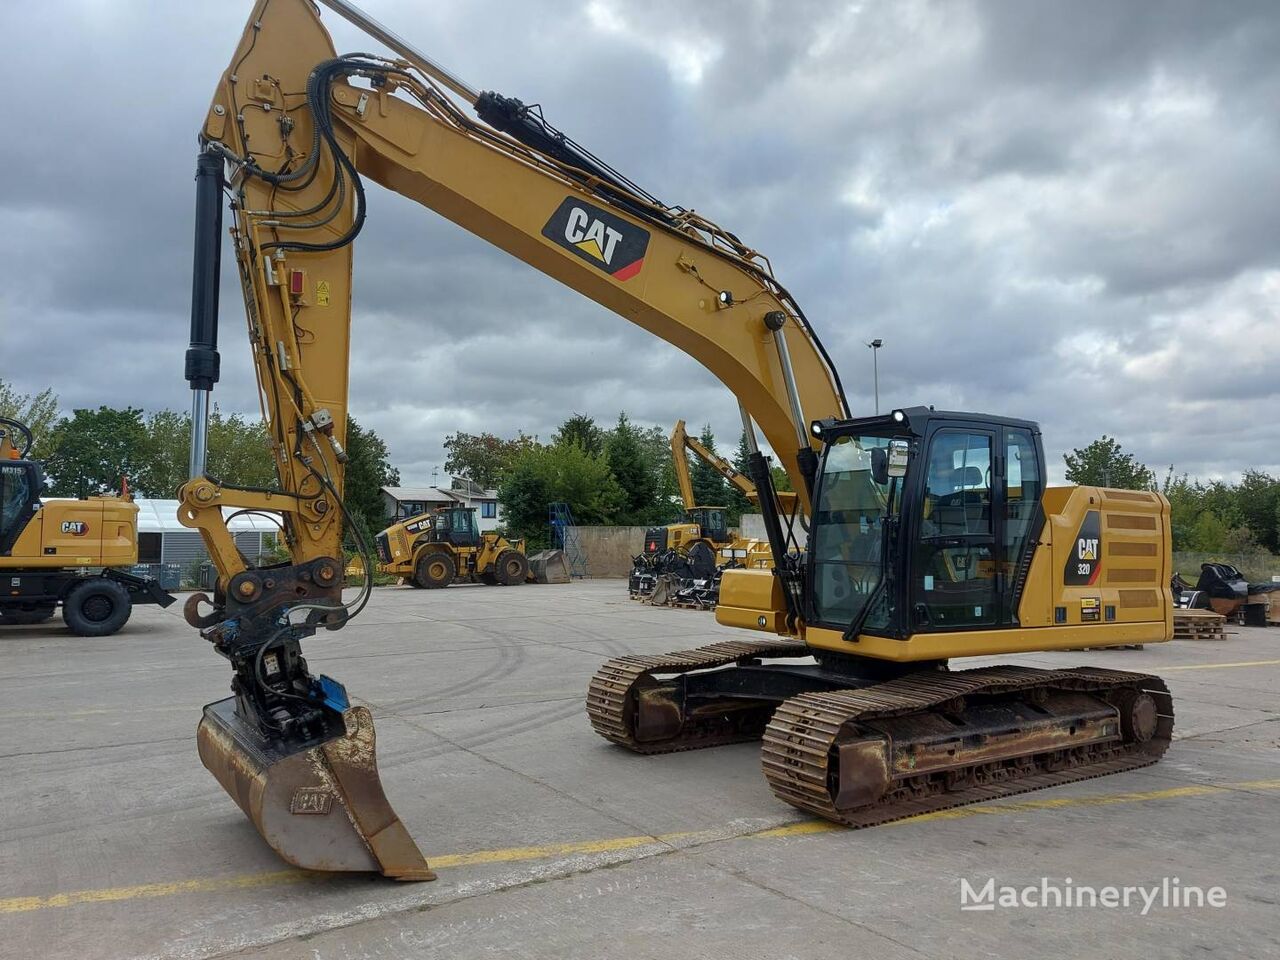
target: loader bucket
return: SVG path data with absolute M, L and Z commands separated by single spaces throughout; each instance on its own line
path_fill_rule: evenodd
M 544 550 L 529 556 L 529 580 L 538 583 L 569 583 L 571 578 L 569 566 L 563 550 Z
M 373 722 L 369 710 L 361 705 L 344 711 L 345 735 L 295 747 L 267 740 L 234 714 L 234 697 L 206 705 L 197 733 L 199 758 L 242 809 L 267 843 L 288 863 L 307 870 L 376 872 L 400 880 L 433 880 L 435 876 L 385 796 L 377 771 Z

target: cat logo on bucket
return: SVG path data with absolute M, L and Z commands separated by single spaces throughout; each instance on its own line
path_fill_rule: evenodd
M 89 527 L 87 523 L 83 521 L 63 521 L 61 524 L 61 533 L 79 537 L 85 536 L 89 532 Z
M 625 282 L 638 274 L 642 267 L 649 240 L 649 232 L 609 212 L 572 196 L 566 198 L 547 222 L 542 231 L 543 236 L 619 281 Z

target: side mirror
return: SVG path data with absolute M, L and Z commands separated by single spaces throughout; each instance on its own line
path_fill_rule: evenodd
M 871 473 L 873 481 L 878 485 L 882 486 L 887 485 L 890 477 L 888 466 L 888 454 L 885 448 L 876 447 L 871 449 Z
M 906 475 L 909 459 L 909 442 L 904 439 L 894 439 L 890 441 L 887 453 L 887 476 L 900 478 Z

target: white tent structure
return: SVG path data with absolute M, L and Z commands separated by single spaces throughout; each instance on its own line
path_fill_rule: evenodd
M 177 515 L 179 501 L 168 499 L 150 499 L 136 498 L 138 508 L 139 564 L 180 564 L 184 579 L 190 579 L 193 565 L 209 560 L 199 532 L 181 524 Z M 257 514 L 243 514 L 229 519 L 228 526 L 240 550 L 250 562 L 257 562 L 259 556 L 272 548 L 278 527 L 269 516 Z M 231 510 L 224 507 L 224 515 L 230 516 Z

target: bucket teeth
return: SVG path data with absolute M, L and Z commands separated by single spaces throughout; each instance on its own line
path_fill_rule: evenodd
M 269 741 L 235 715 L 233 697 L 206 706 L 196 734 L 200 759 L 248 817 L 265 841 L 289 864 L 308 870 L 343 872 L 376 872 L 400 880 L 432 880 L 435 876 L 385 796 L 377 770 L 373 721 L 367 707 L 352 707 L 344 712 L 345 734 L 296 746 Z

